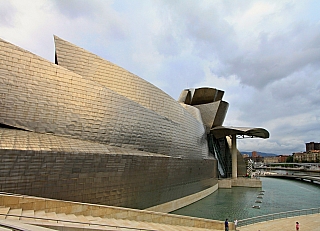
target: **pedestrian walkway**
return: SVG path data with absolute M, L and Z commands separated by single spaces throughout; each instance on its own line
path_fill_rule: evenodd
M 21 195 L 10 194 L 4 193 L 0 193 L 0 230 L 4 230 L 1 227 L 1 222 L 15 222 L 15 226 L 26 223 L 30 225 L 39 226 L 43 226 L 51 228 L 55 230 L 71 230 L 75 229 L 88 230 L 130 231 L 134 230 L 157 231 L 196 231 L 223 230 L 224 222 L 207 219 L 183 216 L 179 215 L 142 210 L 101 205 L 67 201 Z
M 285 218 L 281 219 L 267 221 L 237 228 L 237 230 L 242 231 L 294 231 L 295 229 L 295 224 L 297 220 L 300 224 L 300 231 L 305 231 L 309 230 L 316 231 L 320 231 L 320 214 L 314 214 L 310 215 L 304 215 L 296 217 Z
M 56 230 L 89 230 L 130 231 L 134 230 L 163 231 L 213 231 L 224 230 L 224 222 L 192 217 L 141 210 L 83 203 L 57 200 L 52 199 L 2 193 L 0 193 L 0 230 L 9 230 L 6 228 L 2 228 L 1 223 L 9 222 L 16 227 L 23 226 L 26 224 L 36 226 L 44 226 Z M 236 230 L 243 231 L 294 231 L 296 221 L 300 222 L 300 231 L 309 230 L 320 231 L 320 213 L 305 215 L 268 221 L 240 227 Z M 230 231 L 234 230 L 232 221 L 230 223 Z M 37 230 L 28 227 L 26 230 Z M 315 212 L 314 209 L 309 211 Z M 316 209 L 317 213 L 320 210 Z

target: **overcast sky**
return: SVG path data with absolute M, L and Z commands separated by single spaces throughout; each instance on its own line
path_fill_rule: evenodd
M 181 91 L 186 88 L 213 87 L 225 91 L 224 100 L 229 102 L 229 110 L 224 125 L 231 126 L 264 127 L 270 132 L 270 139 L 248 139 L 238 140 L 239 151 L 257 151 L 281 154 L 290 154 L 294 152 L 305 151 L 305 142 L 320 142 L 320 0 L 254 0 L 139 0 L 0 0 L 0 37 L 5 40 L 21 47 L 53 62 L 54 58 L 54 50 L 53 35 L 56 35 L 98 55 L 124 68 L 157 86 L 175 99 L 179 97 Z

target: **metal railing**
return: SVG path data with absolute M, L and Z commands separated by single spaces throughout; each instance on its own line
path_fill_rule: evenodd
M 315 214 L 320 213 L 320 208 L 312 208 L 308 209 L 296 210 L 290 211 L 277 213 L 265 215 L 249 218 L 243 219 L 238 221 L 238 225 L 239 227 L 242 226 L 250 225 L 256 223 L 267 221 L 284 218 L 293 217 L 297 216 Z
M 110 227 L 115 228 L 115 230 L 121 229 L 119 230 L 125 229 L 129 230 L 148 231 L 158 231 L 154 229 L 135 228 L 133 227 L 120 226 L 97 223 L 75 221 L 65 220 L 60 219 L 46 218 L 34 216 L 16 215 L 10 214 L 0 213 L 0 216 L 12 217 L 23 218 L 33 219 L 37 221 L 39 220 L 48 221 L 54 222 L 58 224 L 61 223 L 67 223 L 84 225 L 91 226 L 95 226 Z M 30 231 L 21 227 L 22 228 L 15 226 L 11 226 L 7 224 L 1 224 L 1 225 L 12 228 L 13 230 L 26 231 Z M 44 224 L 47 225 L 55 225 L 52 223 L 47 223 L 49 224 Z M 32 225 L 38 225 L 36 223 Z M 28 223 L 31 224 L 33 223 Z

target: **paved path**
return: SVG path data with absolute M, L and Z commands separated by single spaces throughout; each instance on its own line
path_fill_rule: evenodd
M 268 221 L 242 227 L 240 227 L 236 230 L 241 231 L 291 231 L 295 231 L 295 223 L 297 220 L 300 224 L 300 231 L 320 231 L 320 214 L 313 214 L 311 215 L 307 215 L 296 217 L 287 218 L 274 220 L 272 221 Z

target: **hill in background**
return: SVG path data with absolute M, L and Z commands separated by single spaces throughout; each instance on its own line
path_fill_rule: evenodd
M 271 153 L 257 152 L 257 154 L 263 157 L 267 157 L 278 156 L 278 154 Z M 252 156 L 252 152 L 244 151 L 240 153 L 242 154 L 246 154 L 250 156 Z

